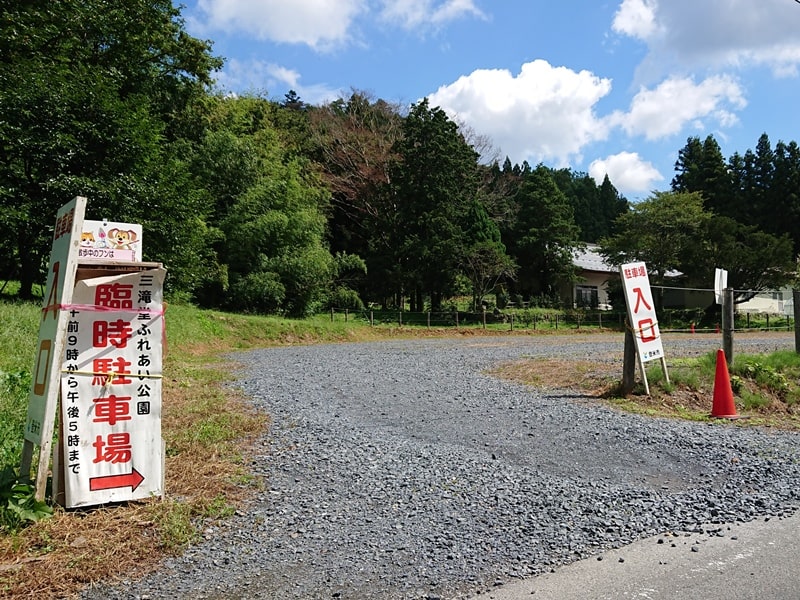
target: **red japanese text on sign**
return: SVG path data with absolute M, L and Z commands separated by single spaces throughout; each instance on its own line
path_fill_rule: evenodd
M 114 284 L 102 285 L 97 286 L 95 294 L 95 305 L 103 307 L 119 309 L 131 309 L 133 306 L 133 285 Z
M 66 432 L 64 459 L 75 463 L 66 473 L 67 506 L 78 506 L 141 498 L 163 494 L 160 424 L 161 416 L 161 377 L 163 318 L 162 288 L 164 271 L 160 269 L 77 282 L 73 299 L 75 347 L 64 356 L 73 362 L 65 363 L 63 370 L 72 374 L 62 376 L 63 418 L 73 430 Z
M 628 312 L 628 321 L 631 325 L 639 358 L 643 362 L 663 357 L 663 350 L 646 267 L 644 263 L 633 263 L 620 266 L 620 269 Z

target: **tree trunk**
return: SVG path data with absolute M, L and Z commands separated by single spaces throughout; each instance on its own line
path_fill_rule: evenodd
M 20 258 L 20 286 L 18 294 L 20 298 L 27 300 L 33 300 L 32 288 L 39 274 L 39 267 L 37 258 L 31 248 L 27 245 L 23 239 L 19 239 L 18 250 Z
M 442 296 L 440 292 L 431 292 L 430 296 L 431 300 L 431 310 L 434 312 L 440 312 L 441 310 Z

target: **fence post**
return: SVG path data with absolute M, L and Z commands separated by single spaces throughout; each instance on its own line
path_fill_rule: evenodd
M 555 317 L 555 330 L 558 330 L 559 318 L 559 316 L 556 312 Z
M 402 327 L 402 311 L 401 309 L 398 313 L 399 316 L 398 317 L 399 326 Z
M 514 315 L 512 312 L 510 315 L 510 331 L 512 331 L 513 333 L 514 327 Z
M 635 342 L 632 330 L 625 319 L 624 325 L 625 329 L 623 360 L 623 372 L 621 385 L 622 387 L 621 394 L 626 395 L 631 393 L 635 384 L 635 374 L 637 357 L 636 352 Z
M 331 307 L 330 312 L 330 319 L 332 323 L 334 320 L 334 309 L 335 308 Z
M 345 311 L 345 322 L 348 322 L 349 309 L 346 308 Z
M 798 315 L 797 308 L 800 301 L 800 290 L 794 288 L 792 292 L 793 300 L 794 321 L 795 341 L 795 352 L 800 353 L 800 319 L 798 319 Z
M 459 319 L 458 312 L 456 309 L 455 314 L 455 325 L 457 329 L 459 326 Z
M 734 321 L 734 292 L 733 288 L 725 288 L 723 295 L 722 316 L 722 325 L 723 347 L 724 352 L 728 365 L 731 365 L 733 361 L 733 343 Z
M 374 327 L 374 314 L 373 310 L 370 310 L 370 316 L 369 318 L 371 327 Z
M 482 319 L 483 329 L 486 329 L 486 310 L 483 310 L 482 313 Z
M 601 331 L 603 327 L 602 324 L 602 313 L 600 312 L 598 312 L 598 318 L 599 328 Z
M 430 309 L 427 313 L 427 328 L 430 329 L 431 323 L 431 313 Z

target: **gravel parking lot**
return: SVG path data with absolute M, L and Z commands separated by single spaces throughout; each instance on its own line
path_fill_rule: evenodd
M 793 513 L 798 505 L 799 461 L 798 434 L 735 427 L 727 423 L 701 424 L 649 418 L 618 412 L 573 392 L 544 393 L 484 375 L 484 371 L 499 362 L 531 356 L 564 357 L 618 364 L 621 373 L 622 334 L 583 335 L 528 335 L 395 341 L 266 349 L 236 356 L 244 366 L 237 384 L 274 420 L 251 469 L 264 478 L 265 488 L 241 514 L 206 529 L 203 541 L 144 580 L 87 591 L 84 598 L 362 598 L 405 599 L 466 598 L 517 578 L 546 572 L 554 567 L 661 532 L 697 531 L 710 524 Z M 702 354 L 720 346 L 717 336 L 664 336 L 666 356 Z M 793 348 L 793 337 L 789 334 L 747 334 L 736 338 L 736 351 L 751 352 Z

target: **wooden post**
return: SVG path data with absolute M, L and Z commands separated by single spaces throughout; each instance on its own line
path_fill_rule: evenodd
M 402 327 L 403 324 L 402 319 L 402 311 L 401 309 L 398 313 L 398 322 L 400 327 Z
M 627 395 L 632 392 L 635 384 L 636 356 L 635 344 L 632 330 L 625 321 L 625 327 L 623 365 L 623 369 L 621 389 L 623 395 Z
M 455 323 L 457 329 L 459 326 L 459 319 L 458 312 L 456 309 L 455 314 Z
M 485 308 L 482 312 L 482 321 L 483 329 L 486 329 L 486 312 Z
M 330 319 L 332 323 L 334 320 L 334 309 L 335 308 L 331 307 L 330 312 Z
M 557 314 L 555 314 L 555 330 L 558 330 L 559 319 L 559 315 Z
M 370 316 L 369 318 L 370 322 L 370 326 L 373 327 L 374 325 L 374 312 L 371 308 L 370 312 Z
M 794 319 L 795 343 L 795 351 L 800 354 L 800 319 L 798 319 L 798 303 L 800 303 L 800 290 L 794 288 L 792 292 L 793 300 Z
M 431 323 L 431 313 L 430 309 L 427 313 L 427 328 L 430 329 Z
M 733 288 L 726 288 L 723 292 L 722 317 L 723 348 L 729 367 L 733 361 L 733 343 L 734 321 L 734 292 Z
M 512 312 L 510 315 L 510 331 L 513 331 L 514 327 L 514 315 Z
M 346 308 L 345 311 L 345 322 L 348 322 L 349 309 Z

